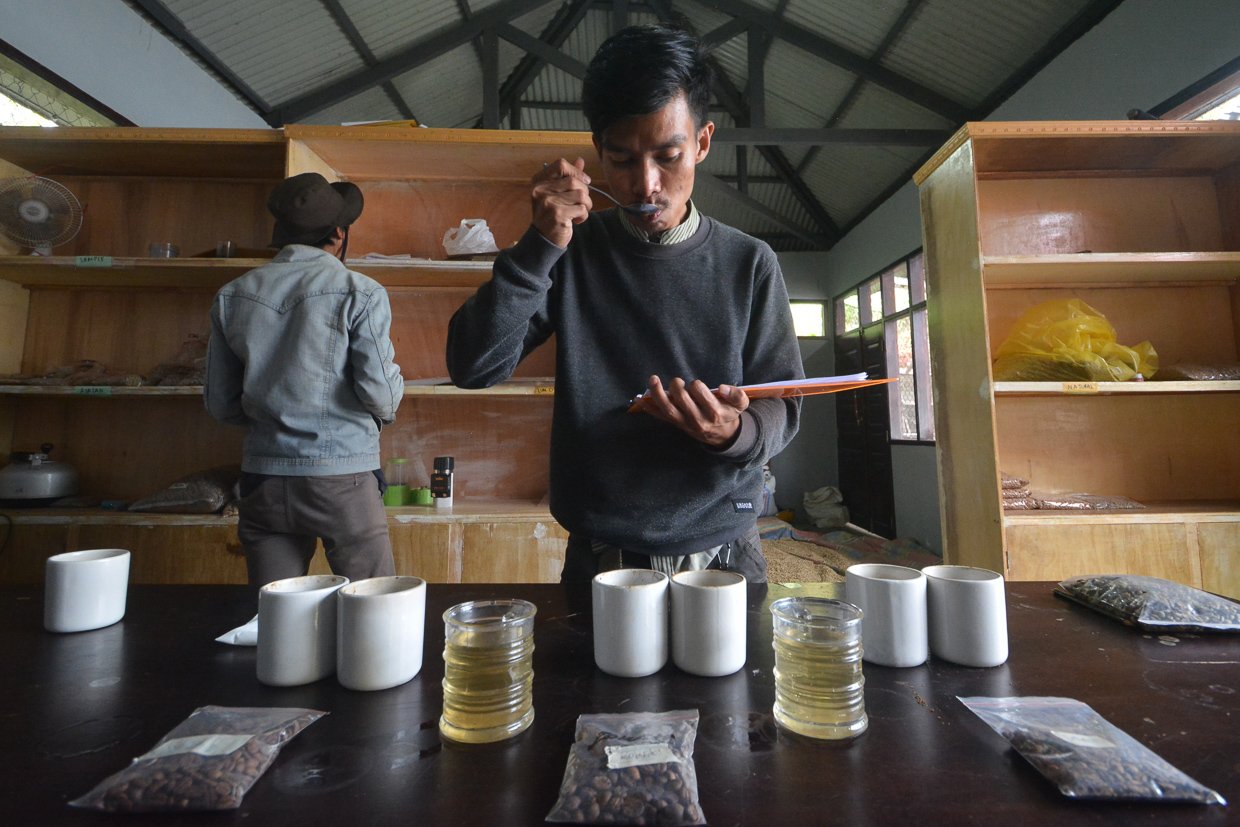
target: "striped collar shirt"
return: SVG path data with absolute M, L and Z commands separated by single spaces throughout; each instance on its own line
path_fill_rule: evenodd
M 701 216 L 691 199 L 688 203 L 688 213 L 686 219 L 678 225 L 660 233 L 648 233 L 632 222 L 623 210 L 618 210 L 622 219 L 621 223 L 629 234 L 645 242 L 664 245 L 680 243 L 692 237 L 696 232 L 701 222 Z

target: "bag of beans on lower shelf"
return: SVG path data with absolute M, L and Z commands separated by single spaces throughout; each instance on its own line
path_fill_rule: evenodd
M 706 823 L 700 807 L 693 753 L 699 717 L 697 709 L 653 713 L 586 714 L 579 717 L 558 800 L 546 818 L 547 822 L 610 823 L 622 825 L 698 825 Z
M 322 711 L 293 708 L 255 708 L 203 706 L 166 734 L 153 748 L 79 798 L 69 802 L 71 806 L 112 812 L 187 811 L 238 809 L 245 794 L 270 766 L 284 745 L 308 725 L 327 713 Z
M 1068 578 L 1055 585 L 1054 594 L 1068 599 L 1143 630 L 1160 633 L 1179 632 L 1240 632 L 1240 603 L 1190 586 L 1155 577 L 1115 574 L 1111 575 L 1087 575 Z

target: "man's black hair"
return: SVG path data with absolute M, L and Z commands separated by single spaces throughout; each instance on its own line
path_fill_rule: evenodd
M 601 45 L 587 68 L 583 83 L 582 98 L 583 111 L 596 139 L 619 120 L 658 112 L 680 93 L 684 92 L 697 129 L 707 121 L 712 82 L 712 73 L 701 44 L 691 33 L 679 28 L 658 24 L 626 27 L 610 37 Z

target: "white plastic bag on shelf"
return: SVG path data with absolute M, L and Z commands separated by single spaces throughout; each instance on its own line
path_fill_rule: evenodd
M 443 238 L 443 245 L 448 257 L 498 253 L 498 247 L 485 219 L 474 218 L 472 219 L 463 219 L 458 226 L 448 229 Z
M 807 515 L 815 527 L 823 529 L 844 527 L 848 523 L 849 517 L 848 509 L 843 503 L 842 494 L 837 488 L 827 486 L 804 494 L 803 505 Z

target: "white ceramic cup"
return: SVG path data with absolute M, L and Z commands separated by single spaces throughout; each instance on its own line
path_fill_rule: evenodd
M 592 607 L 595 663 L 603 672 L 620 677 L 643 677 L 659 671 L 666 664 L 668 657 L 668 576 L 662 572 L 646 569 L 617 569 L 597 574 L 592 580 Z
M 337 608 L 336 591 L 348 583 L 348 578 L 338 575 L 311 575 L 272 581 L 259 590 L 257 654 L 257 677 L 260 682 L 274 686 L 293 686 L 311 683 L 332 674 L 336 668 Z
M 926 578 L 918 569 L 887 564 L 856 564 L 845 570 L 845 599 L 863 610 L 862 633 L 863 660 L 879 665 L 894 667 L 908 667 L 921 665 L 926 661 L 929 651 L 927 623 Z
M 121 549 L 92 549 L 59 554 L 49 557 L 45 566 L 44 626 L 48 631 L 65 633 L 92 630 L 109 626 L 121 620 L 125 613 L 131 552 Z
M 927 579 L 927 595 L 930 649 L 935 657 L 971 667 L 992 667 L 1004 663 L 1008 656 L 1008 643 L 1004 581 L 1000 574 L 986 569 L 964 566 L 938 565 L 926 567 L 922 571 Z
M 674 663 L 682 670 L 696 675 L 712 677 L 733 674 L 745 664 L 746 655 L 747 580 L 737 572 L 715 570 L 678 572 L 671 579 L 672 652 Z
M 337 590 L 337 679 L 346 688 L 366 691 L 386 689 L 409 682 L 422 668 L 425 620 L 426 582 L 420 578 L 409 576 L 383 576 L 350 583 Z

